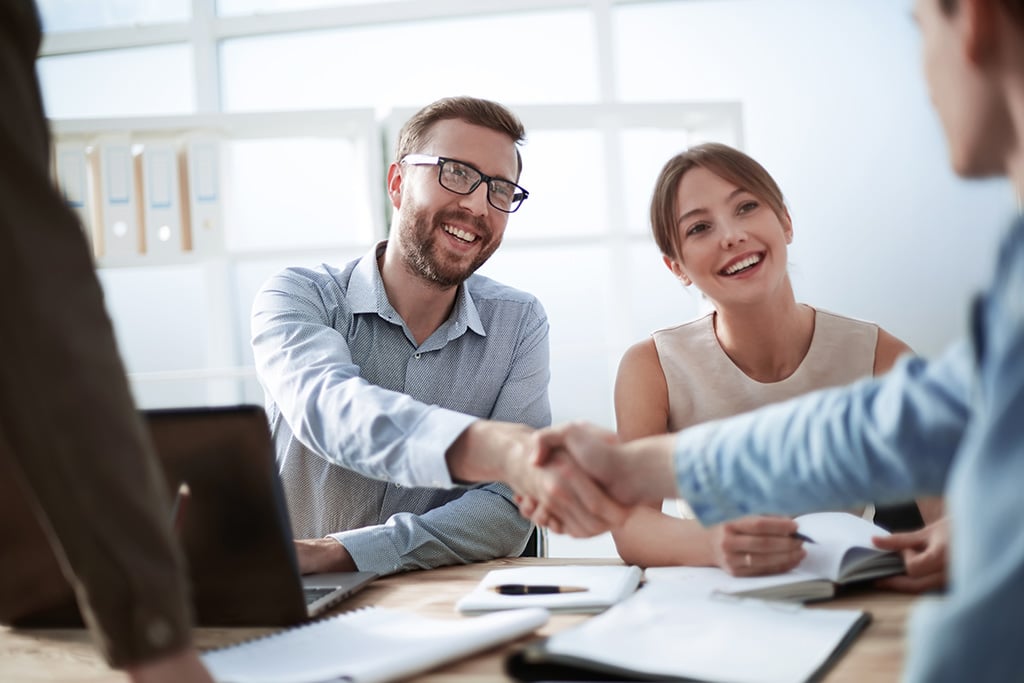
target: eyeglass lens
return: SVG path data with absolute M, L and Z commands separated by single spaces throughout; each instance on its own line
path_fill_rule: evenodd
M 446 160 L 441 163 L 439 179 L 442 186 L 454 192 L 462 194 L 468 194 L 475 190 L 483 178 L 480 172 L 465 164 L 456 161 Z M 498 209 L 508 212 L 513 211 L 522 200 L 522 196 L 517 192 L 518 186 L 511 182 L 498 179 L 491 179 L 488 184 L 488 201 Z

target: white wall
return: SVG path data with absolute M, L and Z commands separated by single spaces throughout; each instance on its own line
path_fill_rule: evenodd
M 644 64 L 663 78 L 620 80 L 623 100 L 738 99 L 744 104 L 745 149 L 773 173 L 786 196 L 794 220 L 795 240 L 789 257 L 798 298 L 817 305 L 878 322 L 923 354 L 935 355 L 964 329 L 966 302 L 989 275 L 996 238 L 1016 207 L 1007 181 L 963 182 L 950 172 L 941 128 L 929 102 L 919 64 L 919 40 L 907 0 L 719 0 L 633 7 L 623 11 L 624 31 L 634 39 L 619 44 L 623 72 L 637 73 Z

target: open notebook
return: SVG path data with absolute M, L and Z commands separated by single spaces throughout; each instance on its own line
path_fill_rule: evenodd
M 799 605 L 728 596 L 681 594 L 668 584 L 647 585 L 631 597 L 575 627 L 525 647 L 506 660 L 506 672 L 518 680 L 677 680 L 740 683 L 793 683 L 818 679 L 840 656 L 871 619 L 864 611 L 805 608 Z
M 369 607 L 296 627 L 238 645 L 208 652 L 201 657 L 216 681 L 236 683 L 304 683 L 334 681 L 353 683 L 379 683 L 403 678 L 531 633 L 548 622 L 548 613 L 541 609 L 518 610 L 468 619 L 438 619 L 386 608 Z
M 837 586 L 902 573 L 906 570 L 899 554 L 875 548 L 871 541 L 872 536 L 887 536 L 889 532 L 860 517 L 843 512 L 825 512 L 805 515 L 795 518 L 801 533 L 814 541 L 803 544 L 807 555 L 795 569 L 781 574 L 752 577 L 733 577 L 722 569 L 709 567 L 654 567 L 646 569 L 645 578 L 649 583 L 672 582 L 678 590 L 699 594 L 719 592 L 742 596 L 795 601 L 823 600 L 833 597 Z

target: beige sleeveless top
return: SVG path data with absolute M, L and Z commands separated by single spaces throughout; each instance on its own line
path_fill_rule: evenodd
M 788 377 L 778 382 L 764 383 L 752 379 L 739 369 L 721 348 L 714 331 L 713 313 L 675 327 L 657 331 L 652 334 L 667 384 L 669 403 L 669 429 L 674 432 L 693 425 L 742 413 L 768 404 L 782 401 L 816 390 L 845 384 L 872 375 L 878 334 L 878 325 L 815 309 L 815 324 L 810 347 L 799 367 Z M 678 501 L 680 514 L 688 519 L 694 516 L 684 501 Z
M 764 383 L 752 379 L 739 369 L 721 348 L 714 331 L 713 313 L 675 327 L 653 332 L 653 337 L 668 389 L 670 430 L 675 431 L 711 420 L 727 417 L 823 388 L 841 385 L 872 375 L 878 334 L 878 325 L 815 309 L 815 323 L 810 347 L 802 362 L 790 376 L 778 382 Z

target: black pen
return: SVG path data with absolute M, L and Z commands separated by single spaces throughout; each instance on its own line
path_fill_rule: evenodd
M 545 585 L 506 584 L 491 587 L 491 589 L 503 595 L 518 595 L 549 594 L 582 592 L 589 590 L 584 587 L 569 586 Z
M 815 541 L 809 537 L 799 532 L 795 532 L 791 534 L 790 533 L 790 537 L 808 543 L 815 543 Z

